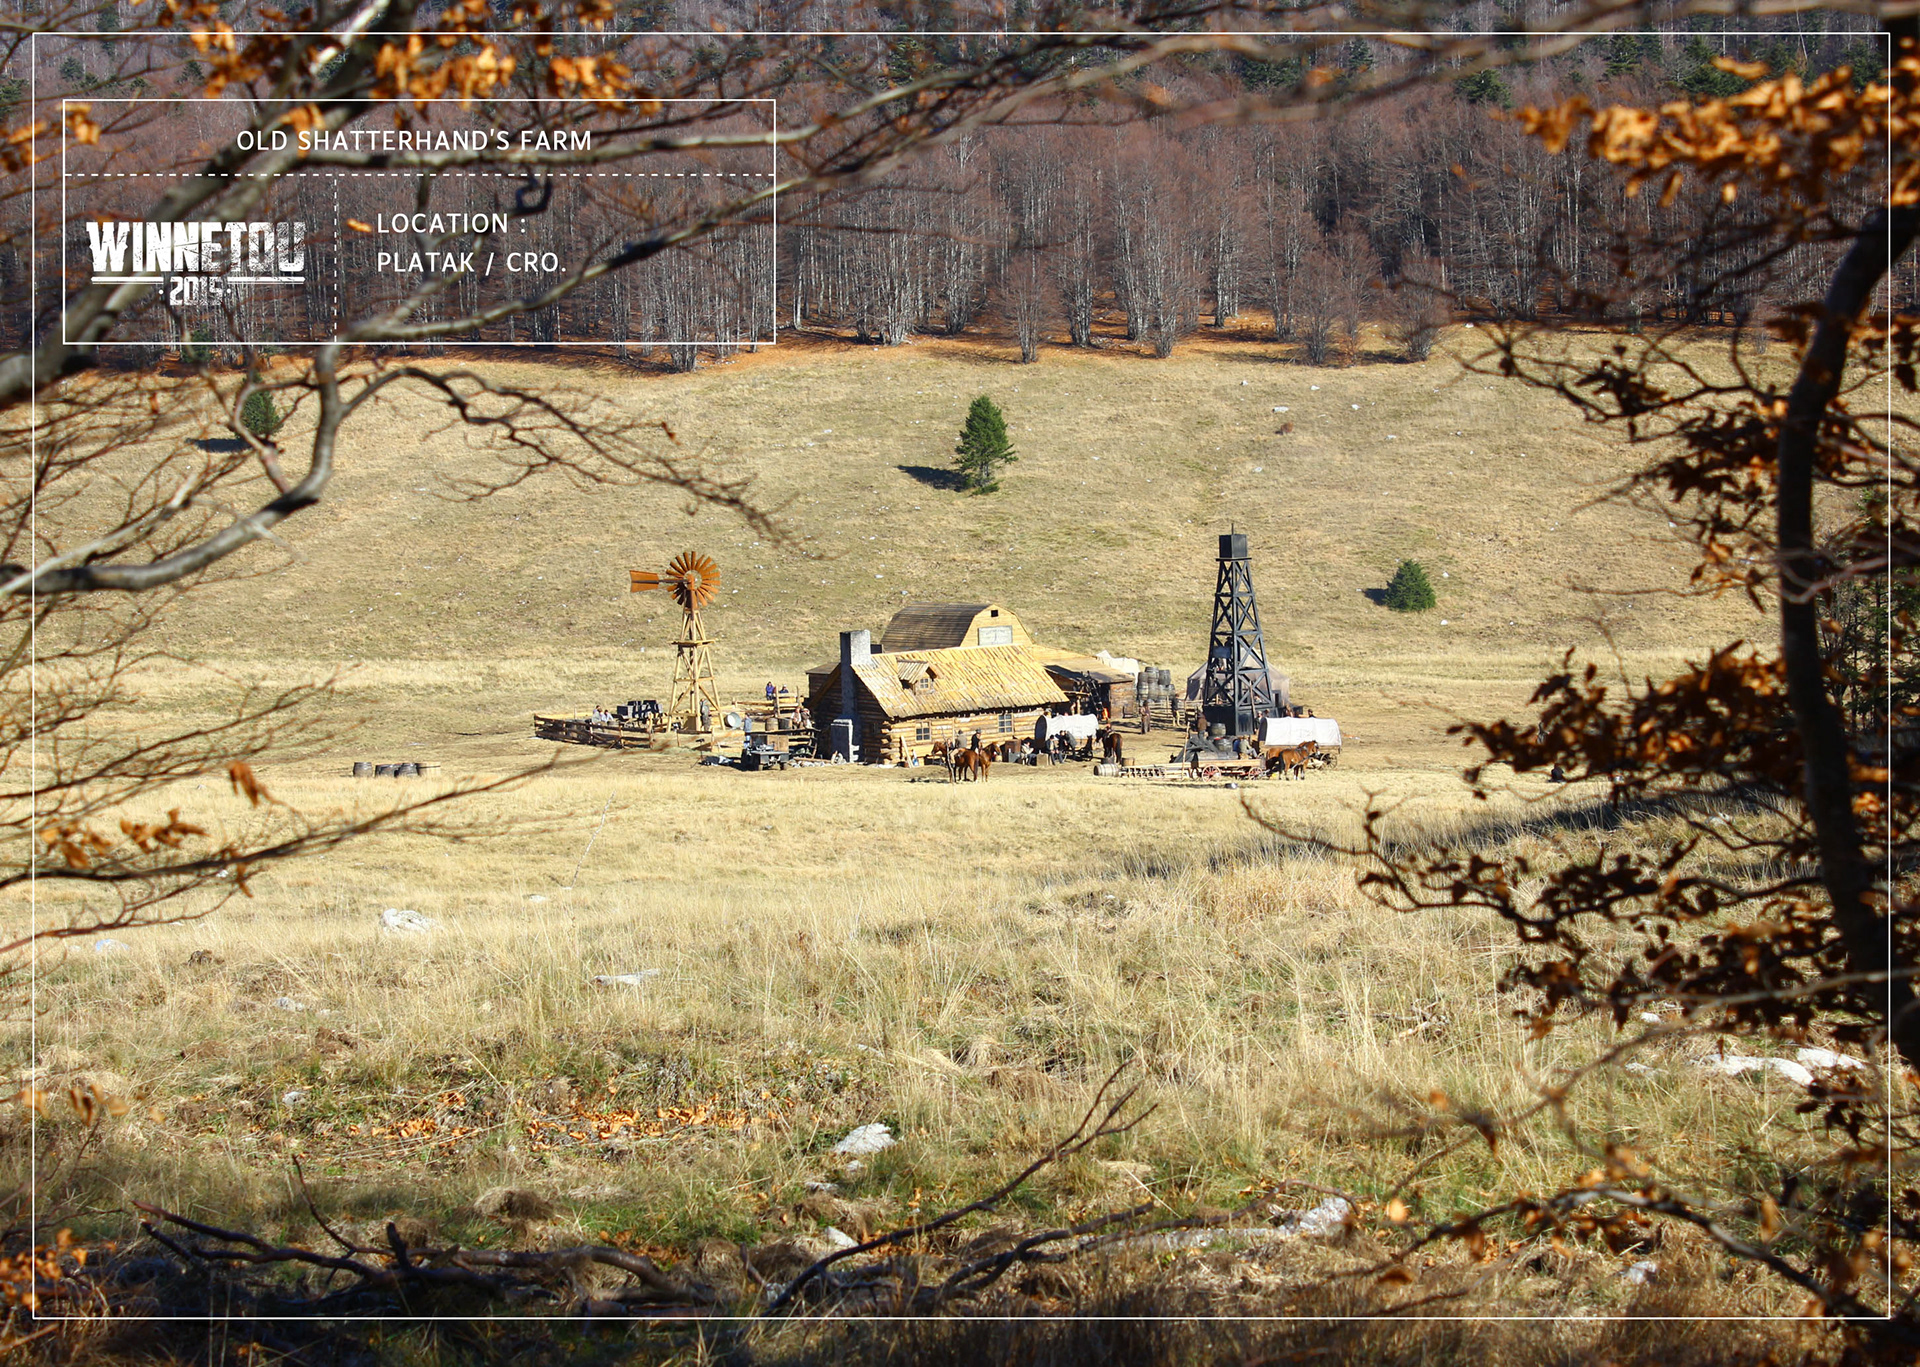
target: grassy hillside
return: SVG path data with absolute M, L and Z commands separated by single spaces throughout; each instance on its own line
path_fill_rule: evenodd
M 726 579 L 711 620 L 725 687 L 750 693 L 832 655 L 837 630 L 882 626 L 904 601 L 989 598 L 1015 608 L 1040 640 L 1192 668 L 1204 646 L 1218 532 L 1248 532 L 1270 653 L 1309 704 L 1375 714 L 1390 733 L 1399 700 L 1463 708 L 1512 699 L 1568 646 L 1599 647 L 1603 622 L 1630 663 L 1652 667 L 1752 627 L 1740 608 L 1664 597 L 1593 597 L 1574 588 L 1627 589 L 1681 583 L 1690 556 L 1656 517 L 1594 500 L 1624 468 L 1621 452 L 1548 396 L 1464 374 L 1455 357 L 1322 370 L 1278 361 L 1278 349 L 1248 342 L 1196 344 L 1173 358 L 1055 352 L 1024 368 L 985 346 L 925 342 L 892 351 L 804 339 L 682 376 L 490 359 L 475 365 L 496 380 L 567 385 L 672 424 L 685 448 L 757 477 L 760 500 L 775 505 L 807 556 L 757 543 L 737 520 L 660 489 L 586 486 L 547 476 L 475 503 L 454 496 L 453 481 L 501 468 L 423 399 L 402 396 L 349 428 L 328 501 L 285 529 L 300 558 L 272 576 L 210 591 L 175 619 L 169 640 L 188 656 L 311 673 L 350 663 L 350 711 L 391 739 L 522 726 L 526 712 L 665 693 L 677 619 L 663 599 L 628 594 L 625 570 L 660 565 L 684 547 L 713 553 Z M 969 400 L 984 391 L 1004 407 L 1020 454 L 998 495 L 976 498 L 945 487 L 953 442 Z M 1439 610 L 1419 617 L 1392 614 L 1369 599 L 1406 555 L 1425 561 L 1441 594 Z M 1475 348 L 1477 333 L 1459 330 L 1450 350 Z

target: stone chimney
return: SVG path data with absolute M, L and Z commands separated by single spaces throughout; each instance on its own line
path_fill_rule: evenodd
M 857 718 L 858 683 L 852 666 L 868 662 L 872 656 L 870 631 L 857 630 L 840 633 L 840 656 L 841 672 L 840 685 L 841 699 L 839 716 L 843 718 Z

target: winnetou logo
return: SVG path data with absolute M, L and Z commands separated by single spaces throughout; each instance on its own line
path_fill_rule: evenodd
M 167 304 L 175 306 L 216 304 L 261 285 L 298 285 L 306 282 L 308 224 L 298 221 L 240 222 L 139 222 L 93 220 L 85 223 L 95 283 L 167 283 Z

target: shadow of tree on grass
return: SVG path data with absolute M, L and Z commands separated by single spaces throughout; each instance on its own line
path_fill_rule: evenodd
M 901 465 L 896 468 L 918 482 L 929 487 L 961 493 L 965 488 L 964 478 L 957 470 L 918 465 Z

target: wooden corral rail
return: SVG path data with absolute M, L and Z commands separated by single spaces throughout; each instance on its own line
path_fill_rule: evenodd
M 660 733 L 643 725 L 626 725 L 618 722 L 596 723 L 581 719 L 543 717 L 535 714 L 535 738 L 556 742 L 617 748 L 648 748 Z

